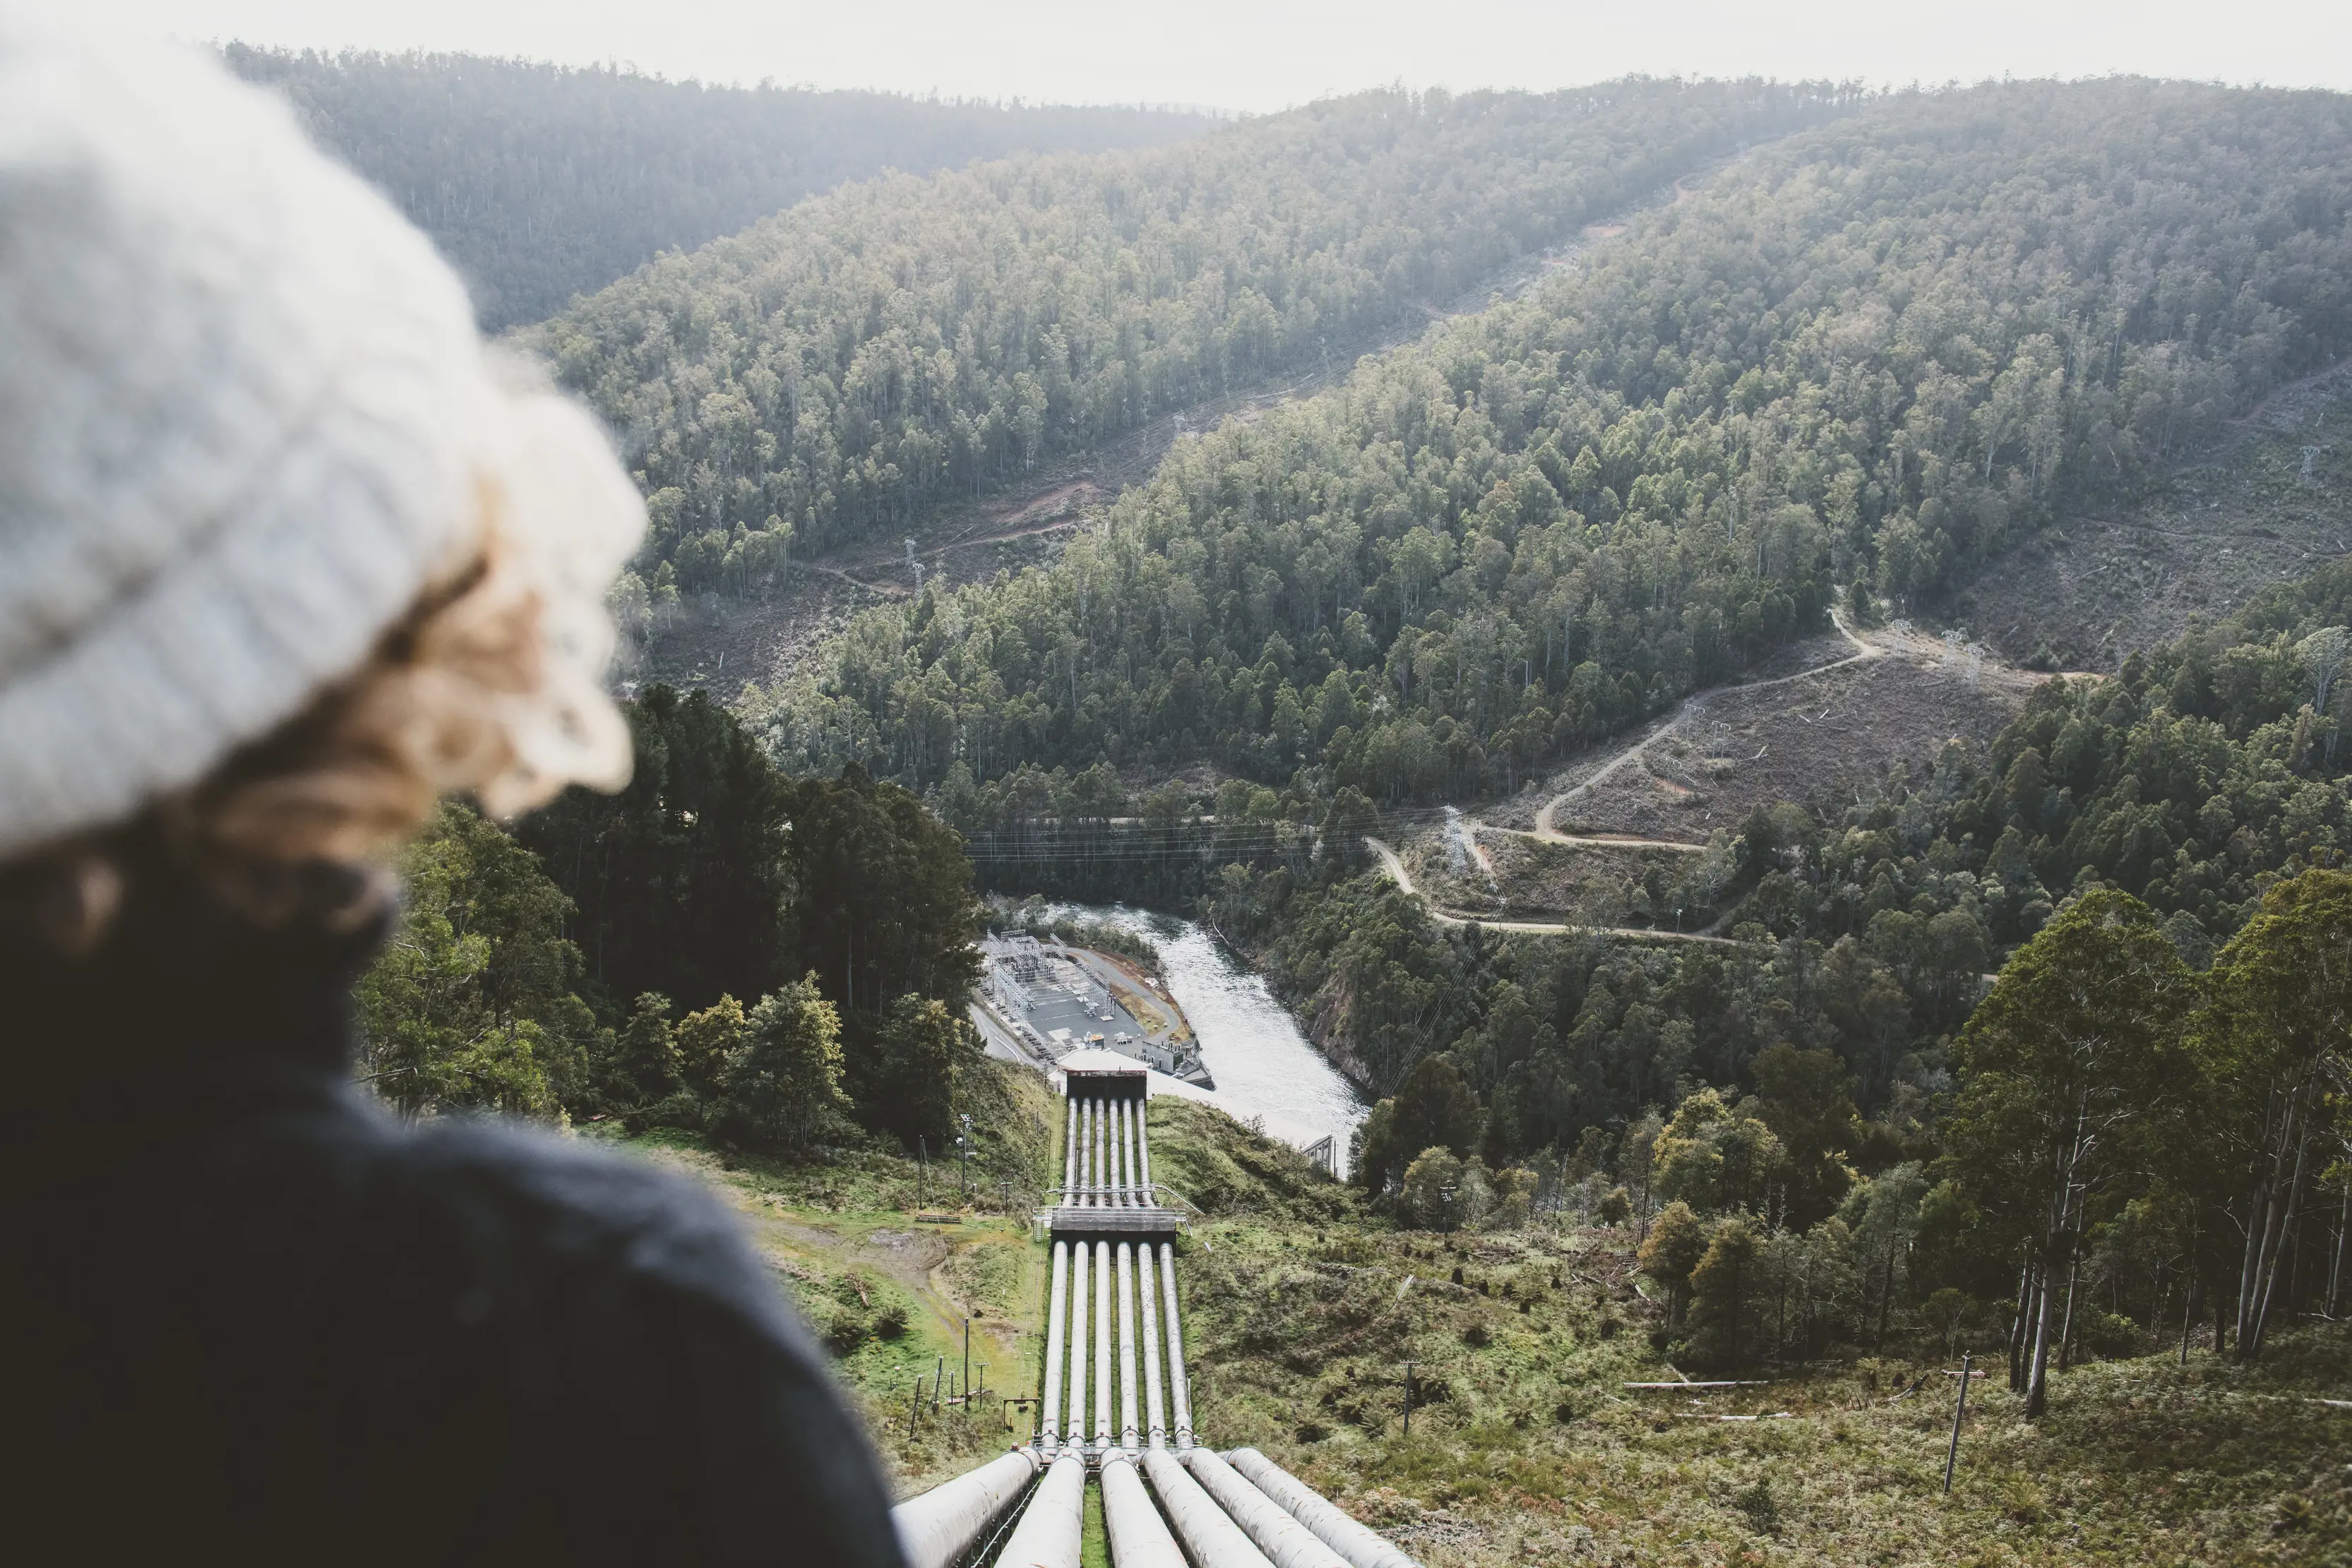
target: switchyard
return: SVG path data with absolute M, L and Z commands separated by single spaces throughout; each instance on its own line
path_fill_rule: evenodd
M 1055 1205 L 1039 1218 L 1053 1248 L 1041 1421 L 1027 1444 L 899 1505 L 894 1514 L 912 1568 L 1079 1568 L 1086 1488 L 1098 1485 L 1114 1568 L 1418 1568 L 1412 1559 L 1252 1448 L 1218 1454 L 1195 1429 L 1185 1358 L 1174 1248 L 1186 1218 L 1152 1178 L 1146 1118 L 1150 1077 L 1142 1064 L 1113 1051 L 1083 1050 L 1062 1058 L 1066 1166 Z

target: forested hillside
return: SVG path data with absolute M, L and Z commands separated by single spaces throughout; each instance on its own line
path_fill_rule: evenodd
M 810 687 L 776 695 L 766 724 L 778 754 L 819 768 L 850 758 L 949 800 L 975 826 L 1005 810 L 990 782 L 1024 766 L 1168 768 L 1197 762 L 1318 794 L 1353 784 L 1386 802 L 1493 791 L 1809 630 L 1856 583 L 1905 601 L 1931 596 L 2064 507 L 2126 491 L 2270 388 L 2352 348 L 2352 120 L 2340 98 L 2122 80 L 1904 95 L 1759 152 L 1529 295 L 1360 368 L 1345 388 L 1180 444 L 1158 475 L 1048 570 L 866 612 Z
M 1356 1175 L 1416 1224 L 1464 1224 L 1433 1193 L 1503 1191 L 1510 1166 L 1621 1185 L 1622 1212 L 1659 1218 L 1645 1260 L 1694 1354 L 1729 1365 L 1819 1345 L 1843 1268 L 1875 1271 L 1876 1315 L 1942 1312 L 1951 1325 L 2010 1324 L 2012 1380 L 2038 1411 L 2052 1356 L 2126 1354 L 2158 1333 L 2257 1354 L 2275 1322 L 2335 1299 L 2346 1205 L 2347 946 L 2352 944 L 2346 754 L 2336 743 L 2352 632 L 2352 569 L 2340 564 L 2265 595 L 2240 617 L 2128 662 L 2118 678 L 2051 681 L 1985 754 L 1954 742 L 1932 766 L 1849 798 L 1759 809 L 1654 895 L 1660 907 L 1698 907 L 1731 942 L 1666 946 L 1517 936 L 1440 925 L 1383 877 L 1351 877 L 1340 858 L 1226 871 L 1206 903 L 1220 928 L 1249 943 L 1316 1031 L 1389 1093 L 1362 1129 Z
M 471 56 L 294 53 L 229 44 L 224 54 L 238 74 L 284 91 L 320 142 L 387 192 L 466 274 L 485 327 L 494 329 L 539 319 L 671 249 L 691 249 L 824 190 L 894 169 L 919 173 L 1019 153 L 1158 146 L 1208 131 L 1206 115 L 1109 108 L 1026 107 L 918 99 L 872 92 L 678 84 L 618 68 L 578 68 Z
M 2120 677 L 2050 682 L 1984 754 L 1961 747 L 1842 801 L 1791 802 L 1759 811 L 1660 876 L 1649 902 L 1744 939 L 1732 946 L 1677 948 L 1510 938 L 1439 926 L 1382 877 L 1311 873 L 1306 861 L 1229 873 L 1210 898 L 1222 928 L 1264 945 L 1268 967 L 1321 1035 L 1343 1042 L 1383 1091 L 1401 1083 L 1433 1051 L 1448 1051 L 1474 1092 L 1496 1106 L 1486 1134 L 1507 1153 L 1572 1145 L 1585 1124 L 1622 1124 L 1672 1094 L 1678 1080 L 1740 1084 L 1776 1045 L 1833 1051 L 1865 1112 L 1885 1120 L 1890 1148 L 1910 1134 L 1948 1080 L 1948 1050 L 2008 950 L 2035 936 L 2071 894 L 2102 885 L 2144 902 L 2186 964 L 2200 970 L 2255 916 L 2280 874 L 2338 862 L 2352 846 L 2347 781 L 2352 749 L 2338 743 L 2352 637 L 2352 569 L 2339 564 L 2268 595 L 2241 617 L 2129 662 Z M 1084 816 L 1133 809 L 1086 801 Z
M 1549 96 L 1378 92 L 1319 103 L 1154 152 L 1017 160 L 926 180 L 901 177 L 845 190 L 623 281 L 534 331 L 530 340 L 625 435 L 655 518 L 644 568 L 655 591 L 758 592 L 777 569 L 783 537 L 807 547 L 887 527 L 1266 373 L 1348 357 L 1364 340 L 1703 162 L 1851 107 L 1851 94 L 1761 84 L 1628 81 Z

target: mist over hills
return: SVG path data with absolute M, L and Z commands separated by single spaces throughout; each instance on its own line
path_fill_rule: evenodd
M 492 331 L 541 319 L 671 249 L 692 249 L 819 192 L 894 169 L 920 173 L 1019 152 L 1153 147 L 1202 133 L 1216 122 L 1206 114 L 1108 107 L 1012 106 L 916 99 L 877 92 L 673 82 L 617 68 L 575 68 L 457 54 L 300 53 L 228 44 L 224 56 L 237 74 L 283 91 L 320 142 L 388 193 L 467 277 L 484 326 Z

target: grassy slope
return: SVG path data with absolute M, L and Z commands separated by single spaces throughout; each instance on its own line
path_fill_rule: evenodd
M 2089 1365 L 2056 1377 L 2049 1418 L 2029 1426 L 2000 1384 L 1976 1385 L 1953 1496 L 1938 1492 L 1951 1402 L 1940 1345 L 1906 1343 L 1873 1357 L 1854 1349 L 1762 1389 L 1695 1397 L 1623 1392 L 1622 1383 L 1675 1375 L 1648 1347 L 1654 1310 L 1633 1287 L 1629 1233 L 1540 1229 L 1447 1237 L 1393 1230 L 1288 1150 L 1194 1103 L 1160 1099 L 1150 1109 L 1155 1175 L 1205 1211 L 1181 1249 L 1187 1343 L 1200 1428 L 1217 1447 L 1258 1446 L 1435 1568 L 1528 1563 L 1726 1563 L 2179 1564 L 2344 1563 L 2352 1548 L 2352 1413 L 2312 1401 L 2352 1398 L 2352 1331 L 2338 1323 L 2290 1332 L 2266 1364 L 2246 1372 L 2198 1354 L 2185 1370 L 2167 1356 Z M 915 1162 L 863 1153 L 825 1165 L 727 1164 L 695 1139 L 669 1134 L 633 1144 L 639 1154 L 702 1176 L 737 1207 L 796 1303 L 822 1327 L 867 1289 L 866 1314 L 894 1301 L 909 1311 L 910 1330 L 896 1343 L 870 1338 L 838 1365 L 904 1494 L 965 1469 L 1014 1439 L 987 1410 L 944 1412 L 907 1437 L 908 1391 L 944 1356 L 961 1358 L 955 1322 L 970 1312 L 992 1387 L 1035 1386 L 1047 1261 L 1021 1213 L 971 1215 L 952 1230 L 914 1227 Z M 1044 1176 L 1055 1155 L 1059 1106 L 1036 1075 L 1000 1071 L 1007 1092 L 1036 1118 L 1002 1151 Z M 1408 1439 L 1399 1418 L 1401 1372 L 1413 1357 L 1423 1398 Z M 1087 1563 L 1106 1563 L 1097 1511 L 1089 1514 Z M 1699 1412 L 1790 1416 L 1737 1424 L 1681 1418 Z M 1925 1373 L 1928 1387 L 1894 1398 Z
M 905 1312 L 908 1328 L 894 1340 L 870 1333 L 835 1365 L 903 1496 L 961 1470 L 1018 1438 L 1003 1428 L 1001 1403 L 924 1414 L 908 1437 L 911 1393 L 919 1376 L 928 1385 L 943 1356 L 952 1375 L 961 1378 L 961 1319 L 970 1316 L 975 1382 L 984 1361 L 989 1390 L 1032 1395 L 1039 1380 L 1046 1271 L 1045 1249 L 1029 1238 L 1030 1196 L 1058 1153 L 1059 1103 L 1039 1074 L 991 1062 L 987 1087 L 1003 1101 L 989 1133 L 987 1169 L 1023 1172 L 1009 1214 L 992 1182 L 951 1227 L 916 1225 L 918 1162 L 889 1152 L 849 1151 L 823 1165 L 721 1157 L 697 1136 L 667 1131 L 627 1142 L 631 1152 L 705 1180 L 742 1214 L 755 1247 L 775 1270 L 790 1299 L 820 1333 L 843 1316 L 869 1324 L 891 1305 Z M 926 1213 L 956 1209 L 954 1167 L 934 1163 L 922 1196 Z
M 1940 1346 L 1924 1343 L 1871 1357 L 1853 1351 L 1769 1387 L 1706 1397 L 1626 1393 L 1621 1383 L 1674 1376 L 1647 1345 L 1654 1309 L 1631 1288 L 1630 1235 L 1596 1229 L 1444 1237 L 1393 1231 L 1212 1112 L 1155 1104 L 1155 1163 L 1177 1186 L 1205 1178 L 1213 1217 L 1197 1227 L 1181 1268 L 1199 1423 L 1217 1446 L 1258 1446 L 1436 1567 L 1541 1562 L 1683 1563 L 2340 1563 L 2352 1549 L 2352 1413 L 2309 1402 L 2314 1395 L 2352 1398 L 2352 1333 L 2335 1324 L 2288 1334 L 2269 1364 L 2246 1373 L 2198 1355 L 2185 1371 L 2163 1357 L 2086 1366 L 2057 1377 L 2050 1417 L 2029 1427 L 2004 1388 L 1977 1384 L 1953 1496 L 1938 1492 L 1952 1406 Z M 1408 1440 L 1398 1418 L 1402 1363 L 1412 1356 L 1426 1391 Z M 1732 1424 L 1679 1418 L 1702 1412 L 1790 1417 Z M 1892 1398 L 1925 1373 L 1928 1387 Z

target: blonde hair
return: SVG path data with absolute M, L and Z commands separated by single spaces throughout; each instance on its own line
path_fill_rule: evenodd
M 335 907 L 318 907 L 316 880 L 287 875 L 294 868 L 325 863 L 381 870 L 395 849 L 430 820 L 443 795 L 471 794 L 493 815 L 507 816 L 545 802 L 565 781 L 529 765 L 517 733 L 518 718 L 550 679 L 539 582 L 499 533 L 499 487 L 486 476 L 478 486 L 483 524 L 478 545 L 457 569 L 439 575 L 381 637 L 362 666 L 318 693 L 297 716 L 233 753 L 195 786 L 156 800 L 130 822 L 38 852 L 0 870 L 0 919 L 74 956 L 100 946 L 137 879 L 132 863 L 163 853 L 171 870 L 194 876 L 229 909 L 268 926 L 310 919 L 342 927 L 371 919 L 389 889 L 383 875 L 345 881 Z

